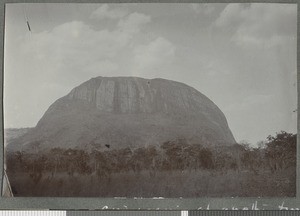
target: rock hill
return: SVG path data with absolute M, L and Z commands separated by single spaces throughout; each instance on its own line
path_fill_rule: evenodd
M 190 143 L 198 143 L 204 145 L 230 145 L 236 143 L 227 123 L 225 116 L 221 111 L 212 101 L 195 89 L 182 83 L 163 79 L 147 79 L 132 77 L 95 77 L 76 87 L 68 94 L 54 102 L 48 109 L 36 126 L 24 135 L 13 140 L 9 145 L 8 151 L 18 150 L 49 149 L 55 147 L 89 149 L 93 148 L 104 149 L 110 148 L 141 147 L 152 145 L 159 145 L 164 142 L 179 139 L 184 139 Z

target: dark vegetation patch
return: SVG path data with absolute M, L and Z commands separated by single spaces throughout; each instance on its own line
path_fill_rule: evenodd
M 70 149 L 54 148 L 46 152 L 27 153 L 20 151 L 7 154 L 7 171 L 13 191 L 15 196 L 79 196 L 102 197 L 214 197 L 233 197 L 237 196 L 250 197 L 294 197 L 296 190 L 296 134 L 287 133 L 282 131 L 274 136 L 269 136 L 266 141 L 256 148 L 252 148 L 248 145 L 235 144 L 231 146 L 205 148 L 200 144 L 189 144 L 183 139 L 167 142 L 158 147 L 151 146 L 132 149 L 128 148 L 120 149 L 112 149 L 108 148 L 104 151 L 100 151 L 96 148 L 89 152 L 78 149 Z

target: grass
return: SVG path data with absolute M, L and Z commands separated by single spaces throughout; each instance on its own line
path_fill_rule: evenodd
M 187 197 L 191 198 L 196 197 L 291 197 L 295 196 L 296 188 L 296 169 L 280 170 L 275 173 L 261 171 L 257 175 L 249 171 L 242 171 L 240 172 L 232 170 L 224 171 L 215 171 L 201 170 L 191 171 L 187 170 L 181 171 L 164 171 L 156 172 L 155 175 L 146 170 L 136 174 L 132 171 L 112 174 L 108 177 L 103 178 L 99 177 L 94 174 L 88 175 L 82 175 L 76 174 L 73 176 L 69 176 L 65 173 L 58 173 L 55 177 L 51 178 L 51 173 L 43 173 L 43 176 L 38 183 L 34 183 L 27 173 L 20 173 L 14 172 L 8 173 L 10 181 L 16 196 L 20 196 L 24 197 L 29 196 L 66 197 L 164 197 L 168 198 L 177 197 Z

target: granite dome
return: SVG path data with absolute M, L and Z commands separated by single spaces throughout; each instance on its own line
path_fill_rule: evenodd
M 184 139 L 191 143 L 198 143 L 204 145 L 228 145 L 236 143 L 234 138 L 228 126 L 226 118 L 220 109 L 207 97 L 195 89 L 183 83 L 162 79 L 146 79 L 134 77 L 95 77 L 74 88 L 70 93 L 54 102 L 48 109 L 35 127 L 25 135 L 15 140 L 12 144 L 25 148 L 34 144 L 47 149 L 55 147 L 68 148 L 91 148 L 95 146 L 105 149 L 105 144 L 115 148 L 134 147 L 153 145 L 159 145 L 164 142 L 179 139 Z

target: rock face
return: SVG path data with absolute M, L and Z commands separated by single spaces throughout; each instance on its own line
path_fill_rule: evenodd
M 228 126 L 225 116 L 217 106 L 205 96 L 193 88 L 178 82 L 161 79 L 147 79 L 132 77 L 97 77 L 90 80 L 73 89 L 69 94 L 59 99 L 50 106 L 35 128 L 12 142 L 9 146 L 11 150 L 20 148 L 24 150 L 33 148 L 48 149 L 56 147 L 67 148 L 82 148 L 87 149 L 95 147 L 104 149 L 108 147 L 113 148 L 135 147 L 153 145 L 159 145 L 164 142 L 179 139 L 184 139 L 190 143 L 198 143 L 204 145 L 227 145 L 234 144 L 235 140 Z

